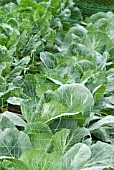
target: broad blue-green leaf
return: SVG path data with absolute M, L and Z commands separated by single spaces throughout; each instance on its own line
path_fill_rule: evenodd
M 22 49 L 22 52 L 21 57 L 23 55 L 27 56 L 28 54 L 32 56 L 31 57 L 34 63 L 35 59 L 35 54 L 39 54 L 43 49 L 43 44 L 40 39 L 39 40 L 40 34 L 38 33 L 33 36 L 34 35 L 32 35 L 29 40 L 29 41 L 24 43 L 26 43 L 26 47 L 25 45 L 24 49 Z
M 108 143 L 112 143 L 113 142 L 111 138 L 113 138 L 111 137 L 111 133 L 110 132 L 108 132 L 108 130 L 110 131 L 110 129 L 112 129 L 113 127 L 110 127 L 108 128 L 108 127 L 101 127 L 101 128 L 99 128 L 91 132 L 92 133 L 92 136 L 96 137 L 98 139 Z M 109 129 L 107 130 L 107 129 Z
M 55 100 L 51 100 L 50 102 L 46 103 L 44 103 L 42 108 L 41 115 L 42 117 L 47 119 L 47 120 L 55 117 L 60 115 L 61 114 L 66 112 L 67 110 L 67 109 L 64 105 L 59 102 Z
M 94 170 L 95 168 L 97 169 L 98 167 L 98 170 L 101 170 L 106 167 L 113 167 L 114 163 L 113 159 L 114 155 L 114 151 L 112 146 L 106 143 L 100 142 L 101 141 L 97 142 L 98 143 L 94 144 L 90 147 L 91 151 L 91 157 L 89 161 L 88 161 L 86 165 L 85 163 L 85 170 L 91 170 L 89 169 L 93 170 L 92 169 Z
M 57 60 L 55 56 L 54 55 L 54 54 L 47 52 L 41 52 L 40 54 L 40 58 L 43 63 L 47 68 L 51 69 L 55 68 L 57 64 Z
M 35 99 L 36 97 L 36 81 L 33 75 L 31 74 L 26 74 L 22 82 L 21 87 L 23 88 L 23 92 L 30 98 Z
M 70 130 L 68 129 L 62 129 L 61 131 L 57 132 L 56 133 L 53 137 L 53 143 L 54 151 L 55 151 L 63 155 L 64 155 L 65 151 L 66 153 L 67 148 L 69 145 L 69 141 L 67 141 L 68 139 L 69 133 L 70 135 Z
M 15 157 L 18 157 L 24 152 L 30 149 L 31 149 L 31 145 L 28 135 L 23 132 L 19 132 L 16 128 L 9 128 L 5 129 L 2 133 L 1 131 L 0 146 L 0 156 L 8 156 L 13 157 L 11 156 Z
M 78 63 L 81 67 L 83 70 L 84 71 L 91 70 L 95 68 L 95 66 L 91 61 L 87 60 L 79 60 Z
M 46 170 L 52 170 L 52 168 L 56 170 L 58 170 L 59 167 L 59 170 L 62 170 L 62 159 L 60 155 L 56 153 L 52 153 L 52 154 L 47 153 L 44 151 L 33 150 L 29 150 L 29 151 L 24 153 L 20 158 L 20 159 L 28 168 L 28 170 L 39 170 L 37 169 Z
M 32 98 L 32 100 L 30 99 L 28 100 L 23 100 L 21 103 L 21 111 L 24 118 L 28 123 L 30 123 L 34 121 L 35 113 L 34 115 L 35 107 L 36 102 L 35 104 Z
M 26 123 L 24 120 L 14 113 L 7 111 L 3 113 L 0 115 L 7 117 L 14 125 L 19 126 L 26 127 L 27 124 Z
M 114 155 L 114 151 L 112 146 L 108 144 L 101 142 L 96 142 L 98 143 L 94 144 L 89 148 L 87 145 L 79 143 L 75 145 L 69 150 L 66 152 L 63 158 L 64 162 L 64 166 L 66 170 L 76 170 L 74 169 L 83 170 L 101 170 L 105 168 L 112 167 L 113 167 L 114 163 L 113 159 Z
M 21 101 L 23 101 L 23 99 L 21 98 L 14 97 L 10 97 L 9 99 L 8 97 L 7 103 L 12 104 L 10 105 L 20 106 Z
M 73 41 L 73 35 L 74 35 L 76 39 L 76 35 L 77 37 L 81 37 L 82 38 L 87 32 L 87 30 L 82 26 L 77 24 L 76 26 L 70 28 L 68 32 L 65 36 L 64 42 L 65 41 L 67 43 L 72 43 Z
M 64 165 L 64 169 L 69 170 L 77 170 L 75 169 L 79 170 L 83 169 L 83 167 L 87 161 L 88 161 L 91 156 L 91 151 L 90 149 L 87 145 L 79 143 L 77 144 L 76 144 L 72 147 L 71 148 L 71 149 L 67 151 L 63 157 Z
M 104 111 L 109 110 L 111 111 L 112 110 L 113 112 L 114 108 L 114 95 L 110 95 L 109 97 L 105 97 L 104 99 L 103 106 L 103 110 L 106 110 Z
M 90 126 L 89 129 L 91 131 L 93 131 L 102 127 L 106 128 L 104 127 L 107 126 L 114 126 L 114 116 L 110 115 L 108 116 L 103 117 L 105 118 L 101 118 L 101 120 L 99 120 Z
M 60 99 L 60 102 L 67 107 L 69 113 L 70 112 L 77 112 L 79 111 L 83 113 L 84 115 L 84 112 L 90 112 L 94 104 L 94 100 L 92 95 L 89 90 L 90 89 L 88 89 L 84 86 L 80 84 L 76 83 L 77 84 L 69 84 L 63 85 L 56 90 L 56 92 L 58 95 Z
M 91 135 L 88 129 L 84 127 L 76 127 L 72 132 L 72 128 L 71 131 L 71 133 L 68 139 L 69 143 L 71 144 L 75 144 L 80 142 L 84 143 L 88 145 L 90 145 L 92 141 L 91 139 Z
M 103 71 L 91 70 L 87 70 L 89 71 L 85 71 L 84 74 L 81 79 L 81 83 L 86 85 L 86 87 L 88 87 L 90 91 L 94 94 L 94 95 L 95 98 L 95 96 L 94 92 L 95 93 L 96 90 L 96 98 L 97 101 L 97 96 L 99 100 L 102 95 L 103 95 L 107 81 L 106 77 Z M 97 93 L 97 90 L 99 92 Z M 98 94 L 99 93 L 100 90 L 100 94 Z
M 38 122 L 28 123 L 25 129 L 25 132 L 28 134 L 33 134 L 42 133 L 46 133 L 52 135 L 51 129 L 50 129 L 48 125 L 40 121 Z
M 6 116 L 0 115 L 0 129 L 3 130 L 7 129 L 8 128 L 15 128 L 15 126 L 13 122 L 8 118 Z
M 51 79 L 51 77 L 56 79 L 63 83 L 64 84 L 69 84 L 76 83 L 80 82 L 81 75 L 83 74 L 82 70 L 78 64 L 76 63 L 75 65 L 75 61 L 71 59 L 67 61 L 67 58 L 65 62 L 64 60 L 61 65 L 60 63 L 55 69 L 54 68 L 52 73 L 51 74 L 49 70 L 46 74 L 46 75 L 50 77 Z
M 33 149 L 42 150 L 47 151 L 51 148 L 52 144 L 52 136 L 47 133 L 37 133 L 35 134 L 29 134 L 30 139 L 32 146 Z
M 23 100 L 21 103 L 21 111 L 24 118 L 27 122 L 28 123 L 42 122 L 40 121 L 45 122 L 45 118 L 44 117 L 42 118 L 39 113 L 40 111 L 41 113 L 41 108 L 40 107 L 42 106 L 39 106 L 39 110 L 37 110 L 38 105 L 42 105 L 42 103 L 40 103 L 40 101 L 36 99 L 37 100 L 31 99 L 27 99 L 29 100 Z
M 90 18 L 90 19 L 93 23 L 100 19 L 101 18 L 107 18 L 107 17 L 106 13 L 102 12 L 97 12 L 99 13 L 93 14 Z
M 98 30 L 94 31 L 94 35 L 93 32 L 88 32 L 84 38 L 83 39 L 82 44 L 84 44 L 89 50 L 93 51 L 97 50 L 96 51 L 102 54 L 105 50 L 109 50 L 112 46 L 113 44 L 111 40 L 109 39 L 108 35 L 107 35 L 104 33 L 100 31 L 96 31 Z
M 76 118 L 74 118 L 70 117 L 72 118 L 68 117 L 70 118 L 66 117 L 68 118 L 63 117 L 62 116 L 62 120 L 61 117 L 54 120 L 54 118 L 52 122 L 51 121 L 49 125 L 50 127 L 50 128 L 54 134 L 58 131 L 62 130 L 63 129 L 70 129 L 72 133 L 73 132 L 76 130 L 77 126 L 77 122 L 78 122 Z
M 25 132 L 29 135 L 32 146 L 35 149 L 48 151 L 46 150 L 49 150 L 52 144 L 52 133 L 48 125 L 43 123 L 43 122 L 38 121 L 40 122 L 29 123 L 26 127 Z
M 7 89 L 3 92 L 0 93 L 0 106 L 4 107 L 3 106 L 5 101 L 6 103 L 6 100 L 10 97 L 15 96 L 16 97 L 20 97 L 22 94 L 23 96 L 22 89 L 19 87 L 14 86 L 11 82 L 10 84 L 7 84 Z

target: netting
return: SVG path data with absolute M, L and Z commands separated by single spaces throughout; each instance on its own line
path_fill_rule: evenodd
M 73 0 L 76 4 L 77 7 L 79 7 L 84 17 L 89 16 L 95 13 L 100 12 L 106 12 L 110 11 L 114 12 L 114 0 L 80 0 L 82 1 L 78 0 Z M 1 0 L 0 2 L 0 6 L 5 5 L 7 3 L 12 2 L 16 2 L 16 0 Z
M 76 1 L 76 4 L 82 11 L 84 15 L 90 15 L 96 13 L 100 11 L 101 12 L 106 12 L 110 11 L 114 12 L 114 0 L 80 0 L 82 1 L 78 0 L 74 0 L 75 3 Z
M 91 14 L 101 11 L 100 12 L 102 11 L 103 12 L 111 11 L 114 12 L 114 0 L 73 0 L 76 4 L 82 11 L 84 13 L 88 15 L 92 15 Z M 10 2 L 16 2 L 16 0 L 1 0 L 0 2 L 0 6 Z

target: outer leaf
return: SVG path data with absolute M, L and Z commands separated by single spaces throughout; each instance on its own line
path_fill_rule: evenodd
M 47 133 L 37 133 L 35 134 L 31 134 L 29 135 L 30 139 L 33 149 L 42 150 L 47 151 L 51 148 L 52 144 L 52 139 L 51 135 L 50 135 Z
M 55 68 L 57 64 L 57 60 L 55 56 L 51 53 L 47 52 L 41 52 L 40 54 L 40 58 L 43 63 L 46 67 L 50 69 Z
M 2 133 L 1 131 L 0 146 L 0 156 L 8 156 L 13 157 L 11 156 L 15 157 L 19 157 L 22 153 L 31 148 L 31 145 L 29 140 L 28 135 L 23 132 L 19 132 L 18 130 L 14 128 L 15 129 L 10 129 L 9 128 L 5 129 Z
M 26 74 L 24 80 L 22 82 L 21 87 L 23 88 L 23 92 L 30 98 L 35 99 L 36 97 L 36 81 L 33 75 L 31 74 Z
M 55 154 L 57 153 L 49 154 L 43 151 L 34 150 L 30 150 L 30 151 L 24 153 L 20 158 L 21 161 L 25 163 L 28 168 L 28 170 L 39 170 L 37 169 L 46 170 L 52 170 L 52 168 L 56 170 L 58 170 L 59 167 L 59 170 L 63 170 L 61 169 L 62 165 L 62 160 L 60 156 L 61 155 Z
M 42 113 L 41 114 L 43 118 L 50 119 L 55 117 L 61 114 L 61 113 L 65 113 L 67 111 L 66 107 L 59 102 L 58 102 L 54 100 L 51 101 L 47 103 L 44 103 L 43 107 L 42 108 Z
M 89 159 L 91 156 L 91 151 L 88 146 L 84 144 L 79 143 L 77 144 L 72 147 L 71 148 L 71 149 L 67 151 L 65 155 L 63 156 L 64 164 L 64 169 L 67 170 L 77 170 L 75 169 L 80 170 L 84 168 L 82 168 Z
M 110 133 L 108 133 L 107 128 L 108 127 L 104 128 L 106 127 L 102 127 L 96 130 L 91 132 L 93 137 L 94 135 L 96 138 L 108 143 L 112 143 L 112 139 L 110 138 L 112 138 Z M 109 130 L 111 129 L 113 128 L 109 128 Z
M 93 145 L 90 147 L 91 151 L 91 157 L 90 159 L 85 166 L 85 170 L 86 170 L 87 167 L 87 170 L 89 170 L 91 166 L 92 169 L 93 167 L 93 169 L 98 167 L 99 170 L 104 168 L 107 167 L 112 167 L 114 164 L 113 158 L 114 156 L 114 150 L 112 146 L 108 144 L 101 142 L 97 142 L 97 143 Z
M 114 116 L 107 116 L 103 118 L 97 122 L 94 123 L 94 124 L 89 127 L 90 132 L 91 131 L 101 128 L 103 126 L 111 126 L 109 125 L 114 126 Z
M 15 128 L 15 124 L 14 126 L 13 122 L 10 121 L 9 118 L 5 117 L 7 116 L 1 116 L 0 114 L 0 128 L 1 130 L 5 130 L 7 128 Z
M 112 146 L 108 144 L 101 142 L 97 142 L 97 143 L 93 145 L 89 148 L 87 145 L 79 143 L 75 145 L 69 150 L 66 153 L 63 158 L 64 162 L 64 166 L 66 170 L 76 170 L 74 169 L 83 170 L 101 170 L 105 168 L 112 167 L 113 167 L 114 163 L 113 159 L 114 155 L 114 151 Z
M 3 113 L 0 115 L 7 117 L 14 125 L 19 126 L 25 127 L 27 125 L 25 121 L 17 115 L 14 113 L 7 111 Z
M 37 122 L 38 120 L 41 121 L 41 117 L 39 117 L 39 115 L 35 113 L 36 105 L 37 107 L 36 101 L 35 101 L 32 99 L 28 100 L 23 100 L 21 103 L 21 108 L 22 114 L 25 120 L 29 123 L 31 123 L 35 121 L 35 118 Z
M 65 152 L 68 146 L 68 144 L 67 139 L 70 132 L 70 130 L 68 129 L 62 129 L 61 131 L 56 133 L 53 137 L 53 139 L 54 151 L 58 152 L 63 155 Z
M 58 95 L 60 99 L 60 102 L 68 108 L 68 112 L 76 112 L 81 111 L 84 115 L 84 112 L 90 112 L 94 104 L 93 96 L 92 95 L 88 89 L 84 86 L 80 84 L 68 84 L 64 85 L 57 89 L 56 92 Z
M 86 45 L 86 47 L 92 51 L 96 50 L 97 51 L 102 54 L 105 50 L 109 50 L 112 46 L 112 42 L 106 34 L 100 31 L 96 31 L 98 30 L 94 31 L 94 35 L 93 32 L 88 32 L 84 38 L 82 43 L 85 45 Z M 87 42 L 88 40 L 88 44 Z
M 72 118 L 68 117 L 70 118 L 64 118 L 63 116 L 61 120 L 61 116 L 60 118 L 54 120 L 53 118 L 53 121 L 49 124 L 50 128 L 54 134 L 58 131 L 59 131 L 65 128 L 66 129 L 70 129 L 72 132 L 76 130 L 75 129 L 77 128 L 77 121 L 78 123 L 77 119 L 70 117 Z
M 72 131 L 71 129 L 71 133 L 72 132 L 69 137 L 68 139 L 70 144 L 72 145 L 77 143 L 82 142 L 86 144 L 87 141 L 87 145 L 90 145 L 91 143 L 91 137 L 90 133 L 88 129 L 84 127 L 77 127 L 76 129 Z
M 25 127 L 25 132 L 28 134 L 33 134 L 42 133 L 46 133 L 52 135 L 52 133 L 48 125 L 44 123 L 39 121 L 40 122 L 36 122 L 27 124 L 26 129 Z

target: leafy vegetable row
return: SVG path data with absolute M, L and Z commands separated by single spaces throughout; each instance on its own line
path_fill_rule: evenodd
M 84 21 L 80 11 L 72 0 L 46 0 L 42 1 L 24 0 L 18 0 L 14 3 L 8 3 L 0 7 L 0 98 L 0 106 L 1 110 L 0 119 L 0 168 L 6 170 L 53 170 L 51 169 L 60 170 L 104 170 L 113 169 L 114 165 L 114 104 L 114 24 L 114 14 L 110 12 L 105 13 L 101 12 L 92 15 Z

